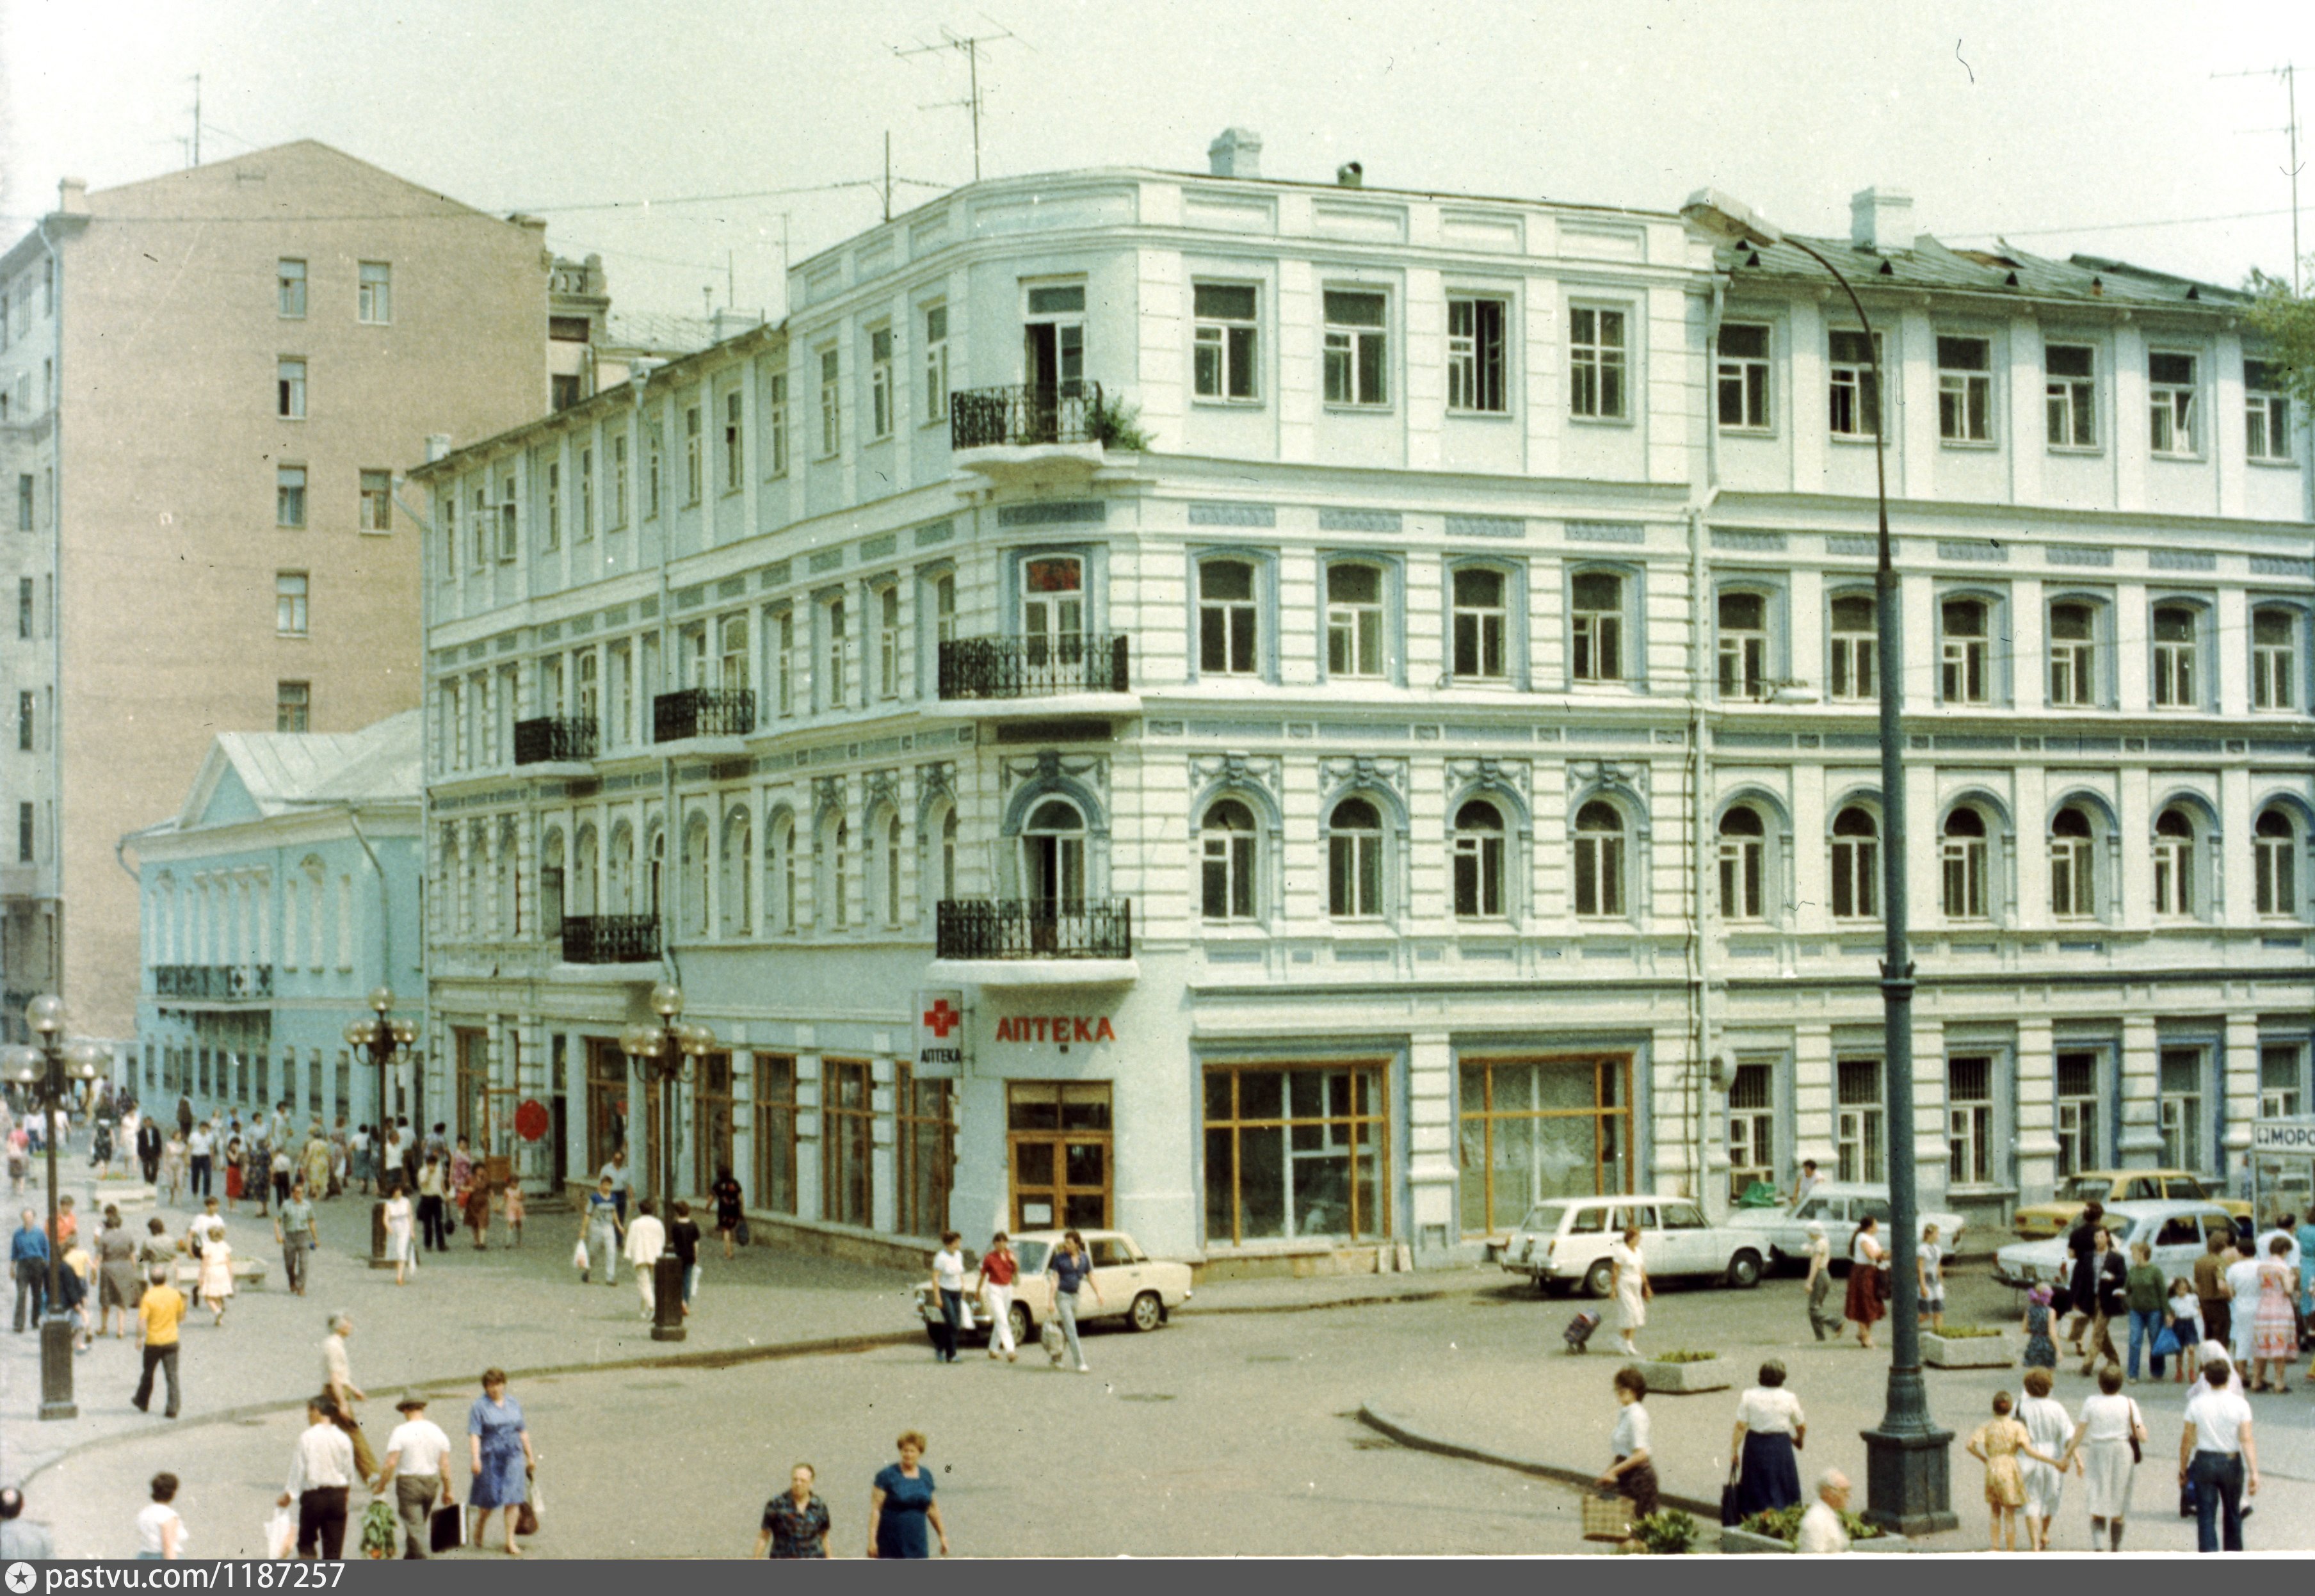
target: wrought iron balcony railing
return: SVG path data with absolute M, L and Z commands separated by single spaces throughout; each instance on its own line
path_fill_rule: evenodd
M 653 741 L 667 742 L 698 737 L 748 735 L 756 728 L 756 700 L 752 689 L 694 687 L 655 696 L 653 702 Z
M 1103 405 L 1100 384 L 1078 383 L 1057 386 L 1022 385 L 959 391 L 951 394 L 952 448 L 957 449 L 1012 445 L 1101 443 Z
M 1130 690 L 1128 637 L 1065 634 L 1058 637 L 955 639 L 941 643 L 938 651 L 938 696 L 944 700 L 1008 700 L 1085 693 L 1122 693 Z
M 222 966 L 200 965 L 155 965 L 155 990 L 157 997 L 212 1000 L 270 998 L 272 995 L 273 967 L 270 964 Z
M 561 927 L 562 955 L 564 962 L 593 965 L 651 962 L 661 956 L 657 918 L 649 915 L 627 916 L 563 917 Z
M 594 717 L 541 717 L 517 722 L 514 730 L 515 763 L 519 766 L 540 763 L 589 761 L 596 757 L 599 745 L 599 725 Z
M 941 900 L 936 907 L 936 957 L 956 960 L 1124 960 L 1132 957 L 1131 912 L 1129 900 Z

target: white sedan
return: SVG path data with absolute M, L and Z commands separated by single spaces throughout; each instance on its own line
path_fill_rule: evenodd
M 1739 1209 L 1723 1221 L 1727 1228 L 1758 1235 L 1766 1246 L 1770 1266 L 1806 1259 L 1806 1225 L 1815 1221 L 1824 1226 L 1835 1269 L 1843 1272 L 1858 1223 L 1869 1215 L 1881 1224 L 1885 1244 L 1891 1213 L 1890 1192 L 1886 1184 L 1821 1182 L 1798 1208 Z M 1961 1214 L 1944 1211 L 1923 1211 L 1917 1216 L 1920 1230 L 1934 1223 L 1939 1229 L 1938 1244 L 1948 1259 L 1956 1250 L 1965 1220 Z
M 1080 1231 L 1095 1269 L 1079 1292 L 1079 1325 L 1122 1317 L 1137 1331 L 1154 1331 L 1193 1296 L 1192 1273 L 1188 1264 L 1150 1259 L 1126 1232 L 1113 1230 Z M 1045 1272 L 1064 1232 L 1041 1229 L 1010 1238 L 1019 1265 L 1011 1315 L 1015 1341 L 1024 1348 L 1034 1341 L 1041 1326 L 1052 1316 L 1053 1281 Z M 917 1310 L 936 1345 L 942 1312 L 937 1289 L 928 1280 L 916 1288 Z M 966 1269 L 967 1299 L 976 1319 L 975 1337 L 986 1338 L 987 1329 L 982 1304 L 971 1290 L 979 1267 L 976 1258 Z
M 2205 1236 L 2213 1231 L 2232 1237 L 2234 1229 L 2232 1215 L 2214 1202 L 2163 1201 L 2121 1201 L 2106 1207 L 2105 1221 L 2115 1236 L 2116 1249 L 2127 1260 L 2133 1246 L 2143 1241 L 2151 1246 L 2152 1263 L 2169 1279 L 2190 1274 L 2195 1261 L 2206 1250 Z M 2069 1236 L 2063 1234 L 2039 1240 L 2014 1242 L 1997 1250 L 1994 1275 L 2000 1283 L 2018 1289 L 2066 1282 L 2071 1277 L 2073 1263 L 2068 1249 Z

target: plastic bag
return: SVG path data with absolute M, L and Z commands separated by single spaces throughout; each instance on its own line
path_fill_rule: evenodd
M 968 1333 L 976 1330 L 976 1325 L 971 1295 L 961 1295 L 960 1303 L 960 1331 Z
M 590 1254 L 585 1241 L 582 1237 L 575 1244 L 572 1260 L 572 1267 L 583 1272 L 588 1272 L 590 1266 Z
M 277 1507 L 267 1520 L 264 1528 L 266 1556 L 279 1560 L 295 1555 L 297 1521 L 296 1512 L 291 1508 Z

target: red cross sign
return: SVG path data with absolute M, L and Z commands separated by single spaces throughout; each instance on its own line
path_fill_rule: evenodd
M 932 1006 L 922 1016 L 922 1023 L 937 1039 L 945 1040 L 951 1030 L 962 1024 L 962 1015 L 950 1005 L 945 998 L 936 998 Z

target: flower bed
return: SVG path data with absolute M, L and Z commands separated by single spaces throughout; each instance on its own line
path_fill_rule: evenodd
M 1707 1352 L 1674 1351 L 1643 1361 L 1639 1366 L 1646 1377 L 1649 1394 L 1694 1394 L 1729 1388 L 1732 1381 L 1717 1354 Z
M 1920 1336 L 1922 1360 L 1929 1366 L 1947 1369 L 2008 1368 L 2015 1363 L 2017 1352 L 2008 1331 L 1970 1327 L 1941 1333 L 1923 1331 Z

